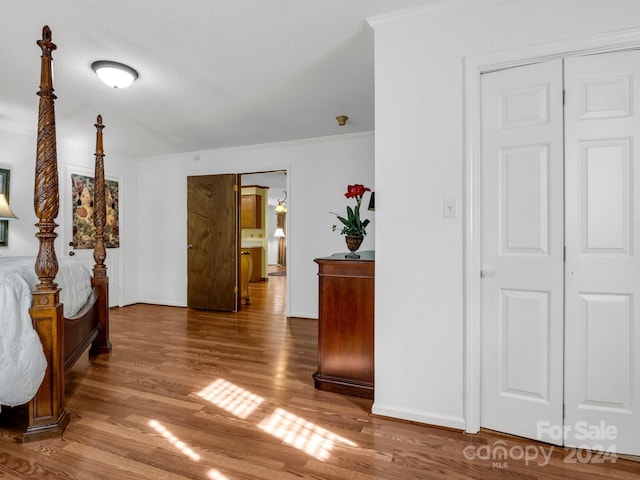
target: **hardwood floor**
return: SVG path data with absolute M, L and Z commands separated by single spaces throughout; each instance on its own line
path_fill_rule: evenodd
M 314 390 L 311 376 L 316 367 L 316 321 L 284 317 L 284 277 L 269 277 L 269 281 L 250 285 L 252 302 L 235 315 L 149 305 L 137 305 L 111 310 L 112 354 L 91 360 L 83 358 L 67 377 L 67 407 L 73 419 L 62 438 L 23 445 L 14 442 L 9 430 L 0 433 L 0 479 L 75 479 L 79 480 L 146 479 L 195 479 L 224 480 L 257 479 L 396 479 L 532 479 L 536 478 L 615 479 L 640 479 L 640 463 L 571 451 L 484 431 L 477 435 L 370 416 L 371 400 Z M 507 458 L 492 459 L 503 450 Z

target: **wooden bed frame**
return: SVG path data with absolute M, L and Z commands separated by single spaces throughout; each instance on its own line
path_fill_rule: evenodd
M 104 156 L 102 140 L 102 118 L 98 114 L 96 126 L 95 179 L 94 208 L 93 218 L 96 231 L 92 281 L 93 291 L 87 303 L 76 316 L 67 319 L 63 317 L 63 309 L 59 299 L 60 290 L 54 281 L 58 271 L 58 263 L 54 246 L 56 222 L 59 208 L 59 197 L 54 102 L 55 98 L 52 77 L 52 53 L 57 47 L 51 40 L 51 30 L 45 25 L 41 40 L 36 41 L 42 50 L 39 98 L 39 108 L 34 197 L 34 208 L 38 219 L 36 236 L 39 240 L 39 249 L 35 265 L 35 271 L 40 281 L 33 293 L 33 303 L 30 311 L 34 326 L 41 340 L 48 366 L 42 383 L 34 398 L 28 403 L 28 424 L 21 438 L 25 442 L 60 436 L 70 421 L 64 402 L 64 374 L 91 344 L 89 355 L 109 353 L 112 347 L 109 338 L 109 317 L 108 280 L 105 263 L 106 256 L 104 228 L 106 219 L 104 164 Z

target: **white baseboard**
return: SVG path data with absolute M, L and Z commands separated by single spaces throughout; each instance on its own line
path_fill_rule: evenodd
M 418 410 L 398 408 L 393 406 L 384 405 L 374 402 L 371 412 L 375 415 L 417 422 L 425 424 L 451 428 L 461 430 L 465 430 L 465 418 Z
M 301 313 L 297 313 L 291 312 L 291 313 L 287 315 L 287 317 L 302 318 L 316 320 L 318 320 L 318 315 L 316 314 Z
M 169 302 L 163 299 L 152 299 L 146 298 L 148 299 L 140 299 L 135 303 L 141 303 L 146 304 L 166 306 L 176 307 L 180 307 L 187 308 L 186 304 L 182 303 L 174 302 Z

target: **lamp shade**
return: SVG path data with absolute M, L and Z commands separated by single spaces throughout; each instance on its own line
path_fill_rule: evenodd
M 11 210 L 4 194 L 0 194 L 0 220 L 13 220 L 18 218 Z
M 138 72 L 127 65 L 120 63 L 111 61 L 101 60 L 92 63 L 91 68 L 102 81 L 109 86 L 115 88 L 126 88 L 138 78 Z

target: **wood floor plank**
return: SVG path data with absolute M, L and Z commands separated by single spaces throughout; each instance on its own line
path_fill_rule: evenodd
M 113 353 L 92 359 L 83 357 L 66 376 L 66 403 L 72 420 L 63 437 L 24 445 L 13 442 L 14 434 L 0 423 L 0 479 L 28 479 L 118 480 L 123 479 L 287 480 L 375 480 L 550 479 L 639 480 L 640 463 L 620 459 L 568 464 L 572 451 L 484 430 L 476 435 L 370 415 L 372 401 L 314 389 L 312 375 L 317 365 L 317 324 L 315 320 L 284 317 L 284 292 L 286 277 L 269 277 L 269 281 L 249 284 L 252 304 L 233 314 L 154 305 L 136 305 L 111 310 Z M 490 457 L 502 446 L 514 453 L 506 461 Z M 536 458 L 515 458 L 527 449 L 535 449 Z

